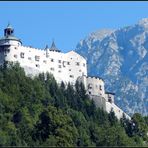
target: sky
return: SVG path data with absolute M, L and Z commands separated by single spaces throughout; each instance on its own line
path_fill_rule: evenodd
M 61 1 L 63 2 L 57 1 L 34 1 L 30 2 L 16 1 L 11 2 L 11 1 L 4 2 L 0 1 L 0 35 L 2 38 L 4 28 L 7 26 L 8 22 L 12 25 L 15 31 L 15 36 L 21 39 L 21 40 L 25 46 L 32 46 L 36 48 L 44 49 L 46 45 L 51 46 L 52 40 L 54 40 L 57 46 L 61 51 L 66 52 L 75 49 L 77 44 L 80 40 L 85 38 L 89 34 L 100 29 L 110 28 L 111 29 L 116 29 L 127 26 L 136 24 L 140 19 L 144 18 L 148 18 L 148 2 L 140 2 L 135 1 L 131 2 L 111 1 L 113 2 L 93 1 L 95 2 L 87 1 Z

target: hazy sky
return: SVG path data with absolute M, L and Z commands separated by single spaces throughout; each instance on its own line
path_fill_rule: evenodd
M 40 2 L 42 1 L 36 2 L 25 2 L 0 2 L 0 36 L 3 36 L 3 30 L 7 25 L 9 21 L 14 28 L 16 36 L 21 39 L 24 45 L 30 45 L 37 48 L 44 48 L 46 44 L 51 45 L 52 39 L 54 39 L 58 48 L 65 52 L 70 50 L 74 50 L 77 44 L 80 40 L 84 38 L 90 33 L 97 30 L 105 28 L 111 28 L 115 29 L 120 27 L 132 25 L 138 22 L 142 18 L 148 17 L 148 2 L 116 2 L 72 2 Z

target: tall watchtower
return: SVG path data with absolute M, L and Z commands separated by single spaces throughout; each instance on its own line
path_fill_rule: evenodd
M 14 34 L 14 30 L 13 28 L 9 23 L 6 28 L 4 30 L 4 35 L 1 39 L 0 37 L 0 65 L 3 65 L 4 61 L 9 61 L 9 55 L 11 54 L 9 54 L 13 49 L 18 47 L 22 45 L 22 44 L 21 40 L 15 37 Z
M 21 40 L 15 37 L 14 34 L 14 29 L 13 28 L 9 23 L 6 28 L 4 30 L 4 38 L 3 36 L 0 40 L 0 47 L 5 47 L 3 46 L 7 47 L 5 46 L 12 46 L 10 45 L 14 46 L 18 46 L 22 45 L 22 44 Z

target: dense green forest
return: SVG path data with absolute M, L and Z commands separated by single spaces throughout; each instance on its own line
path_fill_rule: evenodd
M 108 114 L 101 109 L 97 108 L 92 100 L 87 96 L 83 85 L 77 82 L 75 85 L 75 90 L 69 83 L 66 88 L 63 82 L 60 86 L 58 86 L 53 76 L 49 74 L 40 74 L 39 76 L 32 78 L 25 76 L 25 72 L 18 64 L 14 65 L 11 64 L 7 65 L 6 64 L 0 68 L 0 146 L 70 146 L 148 146 L 148 117 L 144 117 L 137 113 L 134 114 L 131 121 L 127 120 L 124 116 L 119 122 L 116 117 L 113 111 Z

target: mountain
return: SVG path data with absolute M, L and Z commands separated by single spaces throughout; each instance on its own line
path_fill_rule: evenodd
M 106 89 L 109 91 L 115 92 L 116 96 L 115 100 L 116 104 L 120 106 L 123 110 L 131 115 L 136 112 L 138 112 L 144 115 L 148 115 L 148 18 L 144 18 L 136 24 L 132 26 L 128 26 L 118 29 L 114 30 L 108 29 L 104 29 L 91 33 L 84 39 L 79 42 L 76 47 L 75 51 L 85 57 L 88 61 L 88 74 L 90 75 L 101 76 L 105 81 L 106 85 Z

